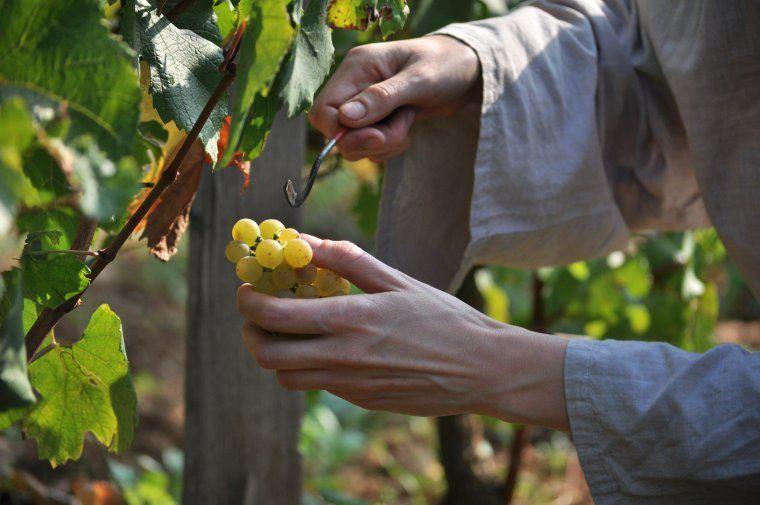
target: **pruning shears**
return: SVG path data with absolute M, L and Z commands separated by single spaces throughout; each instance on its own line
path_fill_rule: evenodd
M 295 192 L 293 181 L 289 178 L 283 188 L 289 205 L 294 208 L 300 207 L 304 203 L 310 192 L 318 174 L 321 165 L 335 146 L 339 140 L 348 130 L 346 127 L 342 127 L 326 144 L 317 156 L 310 170 L 309 176 L 303 189 L 300 193 Z

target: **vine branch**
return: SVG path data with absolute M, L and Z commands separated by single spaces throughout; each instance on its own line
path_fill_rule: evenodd
M 235 65 L 229 65 L 221 80 L 208 100 L 198 118 L 177 152 L 157 182 L 137 209 L 107 247 L 98 251 L 89 275 L 90 285 L 116 256 L 121 248 L 164 191 L 175 182 L 181 165 L 215 107 L 235 78 Z M 65 315 L 79 305 L 86 288 L 54 308 L 43 310 L 25 336 L 25 341 L 27 352 L 27 360 L 31 360 L 46 336 Z M 72 244 L 72 248 L 82 250 L 89 247 L 95 228 L 83 230 L 80 222 L 80 231 L 83 239 L 89 234 L 88 244 Z M 80 233 L 76 236 L 79 240 Z

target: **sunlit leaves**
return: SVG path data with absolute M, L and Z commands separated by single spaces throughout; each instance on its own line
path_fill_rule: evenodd
M 67 299 L 83 290 L 89 283 L 87 276 L 90 271 L 84 263 L 75 256 L 68 254 L 43 254 L 26 253 L 22 261 L 24 296 L 43 306 L 52 308 L 62 303 Z
M 311 0 L 300 21 L 291 51 L 283 65 L 281 79 L 283 84 L 280 95 L 286 107 L 288 117 L 293 117 L 311 106 L 315 94 L 330 71 L 333 59 L 334 48 L 331 37 L 331 31 L 326 22 L 327 12 L 326 7 L 328 0 Z
M 4 234 L 11 228 L 17 205 L 25 199 L 33 189 L 30 182 L 23 173 L 22 154 L 34 140 L 36 135 L 31 116 L 28 112 L 24 102 L 17 96 L 0 103 L 0 159 L 0 234 Z
M 191 129 L 221 78 L 218 68 L 223 58 L 222 50 L 218 43 L 220 39 L 211 8 L 184 12 L 177 24 L 172 23 L 164 16 L 158 15 L 155 9 L 156 0 L 134 0 L 133 22 L 125 26 L 126 36 L 138 53 L 150 66 L 149 84 L 154 106 L 165 124 L 174 120 L 178 127 L 186 131 Z M 226 100 L 222 99 L 217 104 L 199 136 L 210 156 L 215 160 L 217 153 L 217 142 L 222 121 L 227 114 Z
M 23 426 L 27 435 L 36 439 L 39 457 L 48 459 L 54 467 L 70 459 L 76 459 L 81 455 L 84 435 L 89 432 L 112 451 L 121 451 L 128 447 L 132 440 L 137 420 L 136 397 L 129 370 L 122 334 L 121 321 L 106 305 L 102 305 L 93 315 L 81 339 L 72 345 L 53 344 L 52 349 L 30 365 L 31 383 L 42 398 L 24 420 Z
M 258 97 L 268 97 L 271 86 L 280 69 L 281 64 L 291 46 L 294 34 L 285 0 L 244 0 L 239 5 L 241 22 L 245 22 L 247 26 L 239 50 L 236 84 L 232 105 L 232 119 L 229 132 L 228 147 L 221 161 L 222 166 L 227 165 L 232 159 L 235 152 L 241 149 L 244 132 L 256 117 L 252 110 Z
M 0 96 L 21 94 L 32 104 L 50 106 L 65 103 L 71 120 L 71 137 L 87 133 L 93 137 L 110 158 L 116 159 L 130 152 L 134 142 L 139 96 L 136 74 L 126 47 L 110 35 L 102 20 L 100 0 L 5 0 L 2 5 L 0 20 Z

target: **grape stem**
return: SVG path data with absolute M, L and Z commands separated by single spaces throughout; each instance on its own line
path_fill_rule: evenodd
M 235 64 L 226 65 L 223 77 L 211 95 L 192 128 L 185 138 L 178 151 L 147 196 L 107 247 L 99 250 L 95 253 L 96 259 L 90 270 L 88 287 L 116 256 L 121 248 L 150 210 L 164 191 L 176 181 L 181 165 L 211 114 L 213 110 L 235 78 Z M 40 345 L 61 319 L 80 304 L 86 288 L 52 309 L 44 309 L 26 334 L 25 341 L 27 352 L 27 360 L 31 361 Z M 96 227 L 90 223 L 84 225 L 87 230 L 83 231 L 83 235 L 89 234 L 89 238 L 85 237 L 75 244 L 71 247 L 79 250 L 74 253 L 84 255 L 91 242 Z

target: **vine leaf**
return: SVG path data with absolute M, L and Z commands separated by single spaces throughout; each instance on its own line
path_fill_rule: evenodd
M 239 150 L 246 154 L 250 160 L 260 156 L 264 148 L 280 105 L 279 99 L 273 92 L 267 96 L 257 95 L 254 99 L 242 138 L 239 146 Z
M 0 106 L 0 131 L 4 133 L 0 138 L 0 234 L 5 234 L 10 230 L 18 204 L 24 201 L 35 190 L 23 172 L 22 154 L 31 144 L 36 136 L 31 116 L 28 112 L 24 102 L 19 97 L 14 97 L 3 102 Z
M 290 119 L 311 106 L 313 102 L 313 97 L 330 71 L 333 60 L 334 49 L 331 36 L 331 31 L 327 23 L 327 6 L 328 0 L 311 0 L 308 5 L 302 17 L 289 55 L 282 68 L 282 78 L 283 85 L 280 91 L 280 96 L 287 107 L 287 114 Z
M 29 365 L 31 383 L 41 397 L 36 405 L 24 419 L 23 427 L 27 435 L 36 439 L 38 456 L 49 460 L 54 467 L 71 459 L 77 459 L 81 456 L 84 436 L 88 431 L 113 452 L 122 451 L 131 444 L 137 421 L 137 403 L 123 340 L 121 320 L 107 305 L 101 305 L 93 314 L 81 339 L 72 345 L 53 344 L 53 349 Z
M 378 23 L 384 39 L 402 29 L 409 14 L 409 9 L 406 0 L 330 0 L 327 16 L 327 20 L 330 26 L 334 28 L 357 30 L 364 31 Z
M 101 0 L 5 0 L 2 5 L 0 20 L 0 96 L 23 95 L 30 104 L 58 107 L 65 102 L 71 121 L 70 133 L 74 138 L 88 132 L 112 160 L 129 153 L 134 145 L 138 116 L 139 90 L 136 76 L 127 47 L 112 37 L 102 22 Z
M 229 134 L 228 147 L 220 161 L 222 166 L 228 165 L 236 152 L 240 150 L 245 129 L 249 127 L 249 120 L 253 119 L 251 112 L 257 96 L 267 97 L 271 86 L 292 43 L 294 32 L 287 9 L 287 2 L 283 0 L 244 0 L 239 3 L 240 23 L 245 22 L 248 26 L 242 39 L 239 51 L 235 92 L 232 103 L 232 116 Z
M 63 254 L 40 256 L 26 253 L 22 258 L 22 272 L 24 296 L 45 307 L 53 308 L 72 296 L 82 291 L 89 283 L 88 277 L 89 269 L 83 262 L 73 255 Z
M 223 53 L 218 44 L 220 38 L 213 9 L 197 10 L 192 7 L 182 15 L 175 26 L 164 16 L 159 16 L 155 9 L 155 0 L 134 0 L 133 10 L 129 8 L 125 25 L 125 37 L 132 42 L 134 49 L 150 67 L 149 85 L 153 103 L 164 124 L 173 120 L 180 129 L 190 131 L 221 78 L 218 68 L 223 59 Z M 226 100 L 222 99 L 218 103 L 198 136 L 213 160 L 217 157 L 217 141 L 222 121 L 227 114 Z
M 29 406 L 35 402 L 35 397 L 28 379 L 22 315 L 23 311 L 23 300 L 21 286 L 21 276 L 18 268 L 3 273 L 0 279 L 0 313 L 0 429 L 6 428 L 23 416 Z

